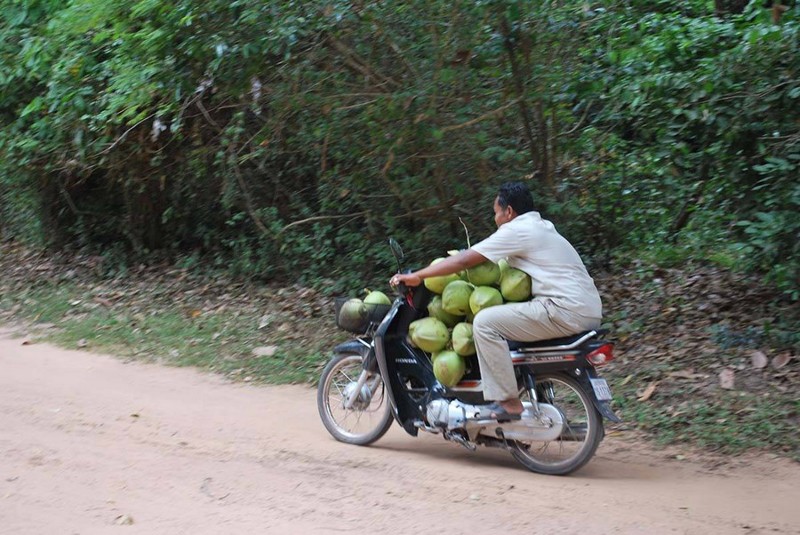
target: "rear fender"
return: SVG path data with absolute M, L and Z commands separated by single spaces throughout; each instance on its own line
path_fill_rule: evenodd
M 610 405 L 610 401 L 601 401 L 597 399 L 591 384 L 590 378 L 599 378 L 599 376 L 592 367 L 584 368 L 585 373 L 576 374 L 572 374 L 580 383 L 591 398 L 595 407 L 601 415 L 610 421 L 616 423 L 622 422 L 622 420 L 615 414 Z

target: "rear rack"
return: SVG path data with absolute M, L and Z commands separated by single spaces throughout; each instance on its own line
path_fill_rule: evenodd
M 568 344 L 548 346 L 540 346 L 526 347 L 524 346 L 515 348 L 514 351 L 521 353 L 555 351 L 561 351 L 573 349 L 579 346 L 588 340 L 600 334 L 597 330 L 591 330 Z

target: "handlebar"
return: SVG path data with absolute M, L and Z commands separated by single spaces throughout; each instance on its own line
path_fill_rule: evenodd
M 401 282 L 394 286 L 395 289 L 398 294 L 406 298 L 413 295 L 413 287 L 406 286 L 406 284 Z M 413 273 L 413 270 L 409 269 L 407 269 L 397 272 L 400 274 L 406 274 Z

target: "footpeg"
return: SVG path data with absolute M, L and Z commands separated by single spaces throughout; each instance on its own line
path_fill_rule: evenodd
M 470 451 L 473 452 L 477 450 L 477 445 L 457 433 L 449 433 L 449 432 L 444 435 L 447 439 L 457 443 L 464 447 Z

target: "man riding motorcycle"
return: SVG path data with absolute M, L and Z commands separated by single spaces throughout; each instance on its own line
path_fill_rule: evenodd
M 599 294 L 580 257 L 571 244 L 557 232 L 553 224 L 534 211 L 532 194 L 523 182 L 511 182 L 501 185 L 493 205 L 494 217 L 498 230 L 481 242 L 444 260 L 409 274 L 397 274 L 391 278 L 390 285 L 419 286 L 425 278 L 454 274 L 487 261 L 497 262 L 505 258 L 509 265 L 526 273 L 531 277 L 533 299 L 520 303 L 508 303 L 481 310 L 473 319 L 473 335 L 484 387 L 484 399 L 491 402 L 486 407 L 492 418 L 502 421 L 519 419 L 523 410 L 518 391 L 507 340 L 529 342 L 567 336 L 600 327 L 602 306 Z

